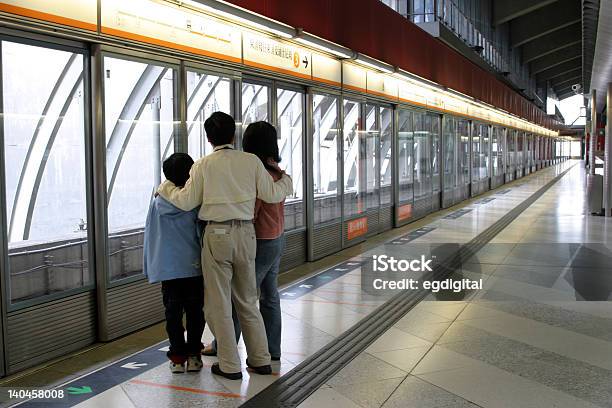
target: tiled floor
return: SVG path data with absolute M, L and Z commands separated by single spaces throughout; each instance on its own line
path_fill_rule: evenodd
M 612 247 L 612 221 L 586 215 L 583 203 L 585 175 L 581 165 L 577 165 L 508 227 L 463 265 L 461 276 L 473 279 L 484 279 L 484 290 L 451 296 L 439 294 L 420 303 L 389 330 L 303 403 L 302 407 L 553 407 L 612 406 L 612 303 L 608 302 L 612 288 L 609 269 Z M 76 405 L 82 407 L 172 407 L 195 406 L 236 407 L 286 373 L 378 307 L 390 296 L 361 292 L 362 280 L 368 273 L 367 264 L 303 295 L 283 298 L 283 356 L 270 377 L 245 374 L 242 383 L 213 377 L 208 370 L 215 358 L 205 358 L 205 369 L 198 374 L 171 375 L 165 363 L 137 370 L 132 378 Z M 282 279 L 295 279 L 298 275 L 318 272 L 350 259 L 356 263 L 382 253 L 402 259 L 434 254 L 470 240 L 511 210 L 571 164 L 565 164 L 538 172 L 514 185 L 504 194 L 488 194 L 495 199 L 484 203 L 467 203 L 470 212 L 457 218 L 443 218 L 449 211 L 439 213 L 409 227 L 377 236 L 365 243 L 292 272 Z M 425 224 L 435 229 L 410 242 L 401 243 L 398 237 Z M 106 350 L 105 358 L 85 357 L 96 363 L 115 361 L 133 349 L 127 348 L 119 350 Z M 142 344 L 144 348 L 163 338 L 163 329 L 156 325 Z M 61 382 L 61 370 L 54 365 L 48 369 L 55 373 L 46 384 Z M 64 372 L 78 366 L 79 356 L 62 362 Z M 203 341 L 208 342 L 212 336 L 207 329 Z
M 574 407 L 612 407 L 612 274 L 610 268 L 612 257 L 612 220 L 588 215 L 584 206 L 585 174 L 581 165 L 575 167 L 464 266 L 463 275 L 475 279 L 484 279 L 484 288 L 454 302 L 440 302 L 433 298 L 420 303 L 364 352 L 300 406 L 333 407 L 336 399 L 347 407 Z M 479 228 L 507 210 L 513 203 L 497 199 L 478 208 L 485 216 L 470 220 L 469 214 L 455 221 L 441 220 L 438 229 L 421 240 L 448 242 L 449 237 L 461 239 L 464 229 Z M 514 190 L 507 195 L 525 198 L 539 186 L 530 179 L 519 191 Z M 453 228 L 456 234 L 445 234 L 446 226 Z M 368 364 L 369 376 L 364 376 L 361 369 Z M 393 368 L 403 371 L 403 376 L 394 375 Z M 365 394 L 357 389 L 376 390 Z

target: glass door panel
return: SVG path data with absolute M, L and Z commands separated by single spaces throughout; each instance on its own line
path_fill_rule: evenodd
M 430 196 L 432 191 L 431 180 L 431 155 L 430 134 L 431 124 L 427 114 L 419 112 L 415 112 L 414 117 L 414 141 L 413 145 L 414 159 L 414 200 Z
M 393 199 L 392 178 L 393 160 L 392 153 L 393 131 L 393 109 L 388 107 L 380 107 L 380 161 L 380 199 L 382 205 L 391 204 Z
M 482 146 L 482 143 L 480 129 L 480 125 L 474 122 L 472 125 L 472 182 L 478 182 L 480 178 Z
M 313 98 L 313 161 L 312 165 L 314 206 L 314 225 L 340 218 L 341 202 L 338 180 L 338 147 L 339 139 L 338 108 L 338 98 L 331 96 L 315 94 Z
M 6 190 L 8 238 L 8 281 L 10 304 L 93 285 L 93 278 L 88 259 L 88 235 L 86 163 L 85 137 L 86 133 L 85 113 L 88 108 L 84 87 L 84 54 L 52 49 L 45 47 L 2 41 L 2 82 L 3 110 L 1 117 L 4 141 L 5 179 L 0 181 Z
M 220 111 L 232 115 L 232 90 L 231 81 L 229 78 L 188 70 L 187 75 L 187 111 L 188 147 L 188 153 L 196 160 L 212 152 L 212 146 L 208 142 L 204 126 L 204 122 L 213 112 Z
M 459 143 L 459 174 L 458 172 L 460 186 L 470 184 L 471 180 L 470 179 L 470 144 L 469 121 L 465 120 L 457 120 L 457 131 Z
M 247 82 L 243 82 L 242 85 L 241 97 L 242 115 L 242 125 L 244 130 L 250 123 L 260 121 L 269 121 L 270 114 L 269 99 L 270 88 L 265 85 L 261 85 Z
M 366 112 L 366 127 L 365 140 L 366 158 L 365 162 L 366 172 L 366 201 L 368 209 L 378 208 L 380 204 L 379 195 L 380 172 L 378 168 L 379 164 L 378 155 L 378 151 L 380 140 L 380 132 L 377 114 L 379 108 L 369 104 L 365 106 Z
M 363 183 L 365 166 L 364 165 L 364 155 L 361 140 L 361 103 L 345 99 L 344 104 L 343 150 L 344 193 L 344 213 L 345 217 L 349 217 L 353 215 L 362 213 L 364 210 L 363 200 L 365 189 Z
M 490 147 L 489 126 L 485 124 L 481 125 L 482 145 L 481 176 L 481 180 L 484 180 L 488 178 L 490 174 Z
M 457 140 L 455 132 L 455 119 L 449 116 L 445 116 L 444 121 L 444 190 L 453 190 L 456 186 L 456 140 Z
M 434 193 L 439 192 L 441 180 L 440 179 L 440 157 L 441 153 L 440 130 L 440 116 L 436 115 L 428 115 L 429 119 L 431 122 L 431 137 L 432 145 L 431 149 L 432 163 L 432 188 Z
M 104 110 L 107 148 L 106 153 L 108 232 L 108 242 L 110 262 L 110 280 L 116 280 L 142 274 L 142 244 L 144 224 L 150 202 L 157 187 L 162 181 L 161 163 L 173 152 L 174 103 L 175 71 L 169 67 L 106 56 L 104 60 Z
M 398 131 L 398 178 L 399 200 L 400 204 L 413 201 L 413 173 L 414 169 L 413 160 L 413 138 L 412 123 L 413 113 L 408 110 L 401 109 L 399 112 Z
M 294 194 L 285 200 L 285 231 L 304 226 L 303 174 L 303 160 L 302 152 L 304 121 L 304 103 L 305 97 L 304 93 L 281 88 L 277 90 L 277 101 L 278 145 L 281 158 L 281 165 L 293 179 Z

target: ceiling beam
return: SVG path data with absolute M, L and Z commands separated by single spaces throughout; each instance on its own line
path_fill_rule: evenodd
M 565 62 L 578 58 L 582 58 L 582 44 L 576 44 L 572 46 L 565 48 L 544 56 L 535 60 L 530 63 L 530 73 L 534 75 Z
M 550 81 L 552 87 L 557 86 L 560 84 L 573 80 L 576 81 L 572 83 L 574 83 L 581 82 L 582 76 L 582 72 L 581 71 L 577 72 L 573 72 L 561 75 L 562 76 L 557 77 Z
M 565 85 L 555 88 L 554 87 L 556 95 L 561 95 L 565 94 L 569 92 L 573 92 L 572 85 Z
M 569 91 L 564 93 L 557 96 L 559 100 L 562 100 L 575 95 L 575 93 L 571 90 Z
M 582 68 L 582 58 L 578 58 L 563 63 L 539 73 L 536 76 L 536 82 L 543 82 L 547 80 L 550 80 L 566 73 L 574 71 Z
M 535 41 L 530 42 L 522 46 L 522 51 L 523 63 L 528 63 L 544 56 L 582 42 L 581 23 L 576 23 L 541 37 Z
M 497 0 L 493 2 L 493 21 L 495 26 L 505 23 L 521 16 L 532 12 L 553 3 L 558 0 Z
M 541 37 L 576 23 L 581 22 L 581 2 L 578 0 L 561 0 L 513 20 L 510 24 L 511 43 L 513 48 L 520 46 Z

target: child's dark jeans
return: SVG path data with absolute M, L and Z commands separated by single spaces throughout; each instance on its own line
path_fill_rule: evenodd
M 170 342 L 170 346 L 167 356 L 175 363 L 182 364 L 190 356 L 199 356 L 202 348 L 201 338 L 205 327 L 205 321 L 203 309 L 204 299 L 203 276 L 185 278 L 162 281 L 163 303 L 165 307 L 166 329 Z M 187 341 L 185 342 L 183 322 L 183 312 L 186 316 Z

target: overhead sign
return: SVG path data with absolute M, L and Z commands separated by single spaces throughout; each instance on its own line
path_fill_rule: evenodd
M 177 5 L 149 0 L 102 0 L 101 7 L 101 32 L 107 34 L 166 47 L 219 59 L 241 63 L 241 34 L 239 29 L 235 27 L 191 10 Z
M 367 88 L 367 73 L 366 69 L 350 63 L 342 62 L 343 87 L 352 90 L 360 92 L 366 92 Z
M 243 58 L 244 64 L 255 67 L 282 73 L 307 79 L 312 79 L 312 57 L 311 52 L 306 49 L 284 42 L 275 39 L 251 32 L 243 32 Z
M 97 0 L 64 0 L 60 1 L 38 0 L 0 0 L 0 11 L 21 16 L 32 18 L 77 28 L 93 31 L 97 31 Z
M 371 94 L 393 99 L 398 100 L 398 81 L 394 78 L 389 75 L 384 74 L 368 70 L 367 73 L 367 92 Z
M 313 80 L 336 86 L 341 86 L 342 78 L 342 65 L 340 61 L 334 58 L 324 55 L 316 53 L 312 53 L 312 74 Z

